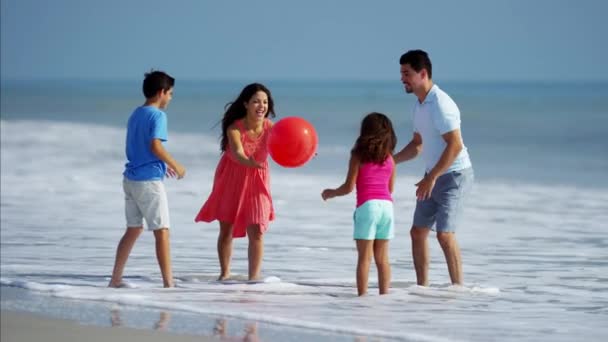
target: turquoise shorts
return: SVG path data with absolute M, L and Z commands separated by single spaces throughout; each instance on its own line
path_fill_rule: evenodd
M 373 240 L 377 239 L 384 240 L 388 240 L 394 238 L 394 215 L 393 202 L 386 200 L 368 200 L 358 207 L 356 209 L 353 216 L 354 220 L 354 239 L 367 240 Z

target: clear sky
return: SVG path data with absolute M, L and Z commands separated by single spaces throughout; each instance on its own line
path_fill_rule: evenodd
M 189 0 L 1 0 L 1 79 L 76 78 L 103 78 L 138 79 L 150 68 L 162 69 L 181 79 L 344 79 L 389 80 L 399 78 L 398 57 L 409 49 L 420 48 L 428 51 L 434 64 L 434 78 L 445 80 L 544 80 L 549 81 L 608 80 L 608 0 L 436 0 L 430 1 L 386 0 L 271 0 L 267 1 Z

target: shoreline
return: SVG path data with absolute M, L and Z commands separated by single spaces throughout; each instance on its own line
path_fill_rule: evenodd
M 109 341 L 123 342 L 157 342 L 171 340 L 176 342 L 203 341 L 285 341 L 351 341 L 363 336 L 276 324 L 254 320 L 204 314 L 142 306 L 125 305 L 117 303 L 78 299 L 61 298 L 15 287 L 1 286 L 1 301 L 2 333 L 1 342 L 24 341 L 36 341 L 59 342 L 72 341 L 105 342 Z M 393 339 L 383 339 L 389 341 Z
M 35 341 L 60 342 L 71 341 L 104 342 L 110 341 L 123 342 L 157 342 L 170 340 L 175 342 L 214 341 L 220 340 L 220 337 L 216 338 L 203 336 L 185 335 L 160 331 L 133 328 L 121 326 L 117 327 L 106 327 L 80 324 L 79 322 L 70 320 L 51 318 L 39 314 L 2 310 L 0 315 L 1 319 L 1 338 L 2 342 Z

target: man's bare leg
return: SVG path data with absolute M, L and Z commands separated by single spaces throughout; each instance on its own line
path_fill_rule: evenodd
M 428 277 L 428 272 L 430 257 L 429 253 L 428 240 L 427 239 L 430 229 L 425 227 L 417 227 L 413 226 L 410 231 L 412 246 L 412 252 L 418 286 L 429 286 Z
M 444 232 L 442 233 L 437 233 L 437 238 L 443 250 L 452 284 L 457 285 L 463 285 L 462 266 L 460 249 L 454 233 L 452 232 Z

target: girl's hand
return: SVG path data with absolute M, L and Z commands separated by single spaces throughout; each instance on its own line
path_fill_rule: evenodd
M 332 189 L 325 189 L 324 191 L 323 189 L 321 196 L 324 201 L 325 201 L 334 197 L 335 197 L 335 191 Z
M 249 166 L 256 168 L 263 168 L 263 165 L 256 161 L 252 155 L 248 160 L 249 164 Z

